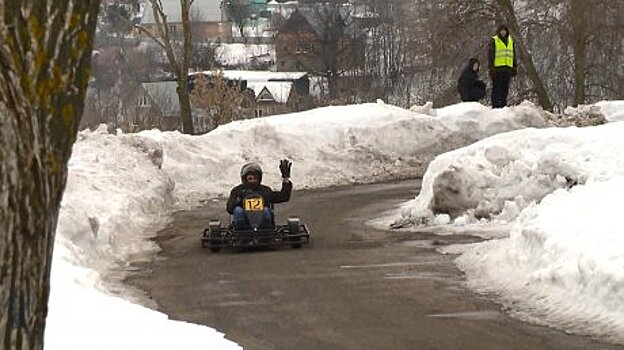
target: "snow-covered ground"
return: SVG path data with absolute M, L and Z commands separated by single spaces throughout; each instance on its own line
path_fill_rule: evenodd
M 285 157 L 293 161 L 293 178 L 296 188 L 311 188 L 359 182 L 372 182 L 422 176 L 429 163 L 436 156 L 495 134 L 528 127 L 545 127 L 544 113 L 529 103 L 501 110 L 492 110 L 473 102 L 435 110 L 426 105 L 410 111 L 380 103 L 323 108 L 305 112 L 230 123 L 202 136 L 188 136 L 173 132 L 148 131 L 137 134 L 110 135 L 103 130 L 80 132 L 69 166 L 69 176 L 58 224 L 52 274 L 52 287 L 46 342 L 46 349 L 177 348 L 240 348 L 212 329 L 170 320 L 164 315 L 127 301 L 134 298 L 117 283 L 131 263 L 147 259 L 158 249 L 149 239 L 167 223 L 170 212 L 196 205 L 199 201 L 224 196 L 238 182 L 240 165 L 249 161 L 258 161 L 265 170 L 264 182 L 269 185 L 279 184 L 278 160 Z M 624 188 L 618 181 L 617 151 L 620 144 L 607 138 L 622 131 L 613 123 L 596 129 L 605 139 L 601 140 L 589 129 L 521 130 L 517 144 L 505 143 L 508 133 L 441 156 L 429 168 L 443 159 L 451 165 L 450 153 L 466 157 L 463 174 L 483 169 L 470 167 L 467 154 L 473 153 L 477 163 L 516 164 L 509 168 L 528 178 L 525 187 L 535 189 L 522 201 L 511 192 L 522 188 L 506 188 L 506 198 L 512 198 L 514 204 L 502 205 L 509 220 L 522 210 L 516 227 L 509 238 L 467 248 L 458 264 L 468 271 L 490 271 L 490 263 L 500 265 L 495 253 L 482 260 L 470 259 L 470 253 L 479 249 L 496 252 L 497 247 L 479 248 L 511 241 L 515 236 L 532 238 L 518 238 L 507 246 L 517 252 L 515 260 L 505 255 L 512 262 L 526 265 L 527 242 L 552 242 L 547 247 L 534 243 L 530 250 L 547 283 L 550 276 L 568 266 L 556 268 L 542 250 L 563 259 L 567 256 L 549 251 L 552 247 L 571 254 L 572 240 L 552 235 L 548 225 L 558 219 L 544 210 L 547 199 L 554 209 L 583 194 L 583 187 L 596 195 L 599 190 L 608 192 L 608 198 L 616 198 L 619 192 L 608 188 Z M 613 235 L 594 242 L 605 254 L 592 261 L 589 249 L 578 250 L 583 257 L 584 273 L 599 269 L 602 280 L 584 276 L 578 280 L 562 277 L 565 283 L 583 283 L 584 288 L 568 288 L 572 298 L 593 288 L 604 294 L 591 294 L 598 304 L 609 301 L 622 320 L 622 303 L 613 291 L 622 286 L 622 277 L 610 272 L 623 270 L 622 257 L 615 249 L 617 236 Z M 520 155 L 529 154 L 530 139 L 542 144 L 550 153 L 534 153 L 547 175 L 531 177 L 531 159 L 515 161 Z M 415 218 L 426 210 L 425 200 L 418 199 L 405 207 L 400 221 L 405 225 L 416 222 Z M 493 185 L 514 183 L 500 175 L 504 170 L 480 175 L 483 182 Z M 578 228 L 609 223 L 613 217 L 597 216 L 570 227 Z M 519 279 L 531 272 L 531 266 L 508 270 Z M 424 178 L 423 197 L 434 179 L 430 170 Z M 457 176 L 475 196 L 492 192 L 473 190 L 469 181 Z M 587 142 L 601 142 L 604 151 L 599 157 L 591 146 Z M 506 283 L 510 295 L 522 295 L 513 283 Z M 614 115 L 622 110 L 606 102 L 604 108 Z M 494 198 L 487 202 L 493 212 L 499 202 Z M 479 147 L 490 150 L 487 158 L 476 151 Z M 609 257 L 612 269 L 603 268 L 604 257 Z M 484 280 L 470 279 L 476 288 L 481 288 Z M 563 156 L 566 149 L 575 149 L 569 160 Z M 619 318 L 610 314 L 600 315 L 608 321 Z M 546 198 L 537 205 L 529 203 L 540 196 Z M 435 222 L 444 223 L 451 219 L 439 216 Z M 456 224 L 471 222 L 468 214 Z M 594 208 L 604 214 L 612 208 Z M 472 197 L 464 209 L 478 201 Z M 547 189 L 562 188 L 549 195 Z M 576 221 L 584 218 L 579 214 L 573 214 Z M 572 184 L 584 184 L 567 191 Z M 435 218 L 430 213 L 422 218 Z
M 215 55 L 218 62 L 227 67 L 245 67 L 254 64 L 264 63 L 269 66 L 273 66 L 275 62 L 275 50 L 274 45 L 262 44 L 223 43 L 215 47 Z
M 595 106 L 599 107 L 601 111 L 609 121 L 613 122 L 614 121 L 624 121 L 624 101 L 602 101 L 595 104 Z
M 496 135 L 466 147 L 440 155 L 430 164 L 423 179 L 422 191 L 416 199 L 407 203 L 393 219 L 395 226 L 433 226 L 433 230 L 447 234 L 471 232 L 498 238 L 481 243 L 445 248 L 443 252 L 461 254 L 456 262 L 467 274 L 469 286 L 481 292 L 495 293 L 511 312 L 523 319 L 573 332 L 592 335 L 624 344 L 624 249 L 624 236 L 620 219 L 621 211 L 620 203 L 624 197 L 624 123 L 614 122 L 605 125 L 583 128 L 524 129 Z M 608 120 L 619 121 L 624 111 L 622 102 L 603 102 L 598 104 Z

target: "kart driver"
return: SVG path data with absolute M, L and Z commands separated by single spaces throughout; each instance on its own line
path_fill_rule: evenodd
M 233 222 L 236 227 L 244 227 L 249 225 L 243 209 L 243 200 L 248 194 L 253 193 L 260 195 L 263 199 L 264 205 L 262 227 L 272 227 L 272 221 L 271 204 L 287 202 L 290 198 L 293 186 L 291 181 L 289 180 L 290 176 L 292 163 L 285 159 L 280 161 L 279 167 L 282 177 L 282 187 L 280 191 L 274 191 L 269 187 L 261 184 L 263 172 L 260 166 L 255 163 L 248 163 L 243 166 L 240 173 L 242 183 L 232 189 L 226 207 L 227 212 L 233 215 Z

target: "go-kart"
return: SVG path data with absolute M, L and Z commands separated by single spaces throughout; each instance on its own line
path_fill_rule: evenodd
M 271 222 L 267 224 L 265 217 L 265 205 L 263 197 L 256 194 L 252 194 L 245 197 L 242 202 L 243 211 L 249 225 L 244 225 L 236 226 L 232 219 L 228 226 L 224 227 L 219 220 L 210 220 L 207 228 L 203 230 L 201 237 L 202 247 L 208 247 L 213 252 L 218 252 L 223 248 L 275 247 L 280 246 L 289 245 L 293 248 L 301 248 L 301 245 L 310 243 L 310 233 L 306 225 L 300 223 L 299 218 L 294 217 L 288 218 L 286 225 L 276 225 L 273 210 L 271 208 Z

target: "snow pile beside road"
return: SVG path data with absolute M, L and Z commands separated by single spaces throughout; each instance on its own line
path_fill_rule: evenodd
M 560 188 L 568 188 L 594 181 L 601 181 L 624 174 L 624 159 L 613 156 L 612 150 L 624 151 L 624 140 L 621 136 L 624 128 L 619 122 L 605 125 L 589 128 L 571 128 L 527 129 L 496 135 L 466 147 L 440 155 L 429 166 L 423 180 L 422 190 L 418 197 L 404 206 L 398 224 L 403 226 L 413 224 L 427 224 L 433 222 L 434 214 L 447 214 L 458 225 L 484 218 L 502 221 L 514 220 L 523 208 L 533 202 L 538 202 L 547 195 Z
M 466 272 L 468 285 L 481 292 L 497 295 L 510 312 L 523 319 L 569 331 L 592 335 L 624 344 L 624 250 L 624 236 L 621 229 L 621 201 L 624 196 L 624 123 L 609 123 L 604 125 L 582 128 L 525 129 L 496 135 L 466 147 L 438 156 L 430 165 L 423 179 L 422 190 L 416 199 L 406 203 L 395 223 L 396 227 L 438 225 L 430 228 L 439 232 L 452 233 L 479 232 L 499 238 L 482 243 L 444 248 L 442 252 L 463 254 L 457 259 L 458 266 Z M 615 109 L 607 114 L 611 117 L 618 114 Z
M 467 246 L 451 247 L 450 253 L 464 253 L 456 261 L 459 267 L 467 273 L 468 286 L 480 292 L 495 293 L 512 314 L 532 322 L 556 327 L 571 332 L 593 335 L 624 345 L 624 250 L 624 238 L 621 227 L 621 201 L 624 196 L 624 176 L 602 181 L 592 181 L 582 186 L 576 186 L 569 190 L 560 189 L 545 198 L 538 204 L 533 204 L 523 211 L 508 238 Z
M 624 121 L 624 100 L 619 101 L 602 101 L 595 104 L 596 106 L 600 107 L 601 113 L 606 117 L 608 121 L 613 122 L 620 121 Z
M 168 218 L 168 210 L 172 208 L 172 193 L 174 186 L 166 174 L 158 168 L 162 160 L 162 149 L 156 144 L 149 145 L 146 141 L 130 135 L 110 135 L 104 127 L 93 132 L 87 131 L 80 133 L 69 163 L 69 174 L 58 222 L 57 235 L 65 238 L 72 243 L 72 249 L 82 265 L 101 271 L 127 267 L 133 255 L 139 252 L 154 252 L 159 249 L 153 242 L 146 240 L 154 234 L 145 232 L 151 227 L 158 227 L 164 225 Z
M 466 103 L 438 110 L 438 117 L 419 114 L 380 102 L 359 105 L 326 107 L 303 112 L 235 122 L 224 125 L 203 136 L 188 136 L 157 131 L 144 132 L 137 135 L 162 145 L 164 152 L 163 169 L 176 184 L 174 195 L 179 200 L 194 203 L 197 199 L 227 194 L 230 188 L 239 182 L 239 171 L 242 163 L 257 161 L 265 171 L 265 183 L 279 183 L 278 159 L 286 157 L 293 161 L 293 176 L 296 188 L 314 188 L 360 182 L 366 183 L 422 176 L 429 162 L 438 154 L 472 143 L 478 139 L 502 132 L 531 126 L 540 127 L 545 125 L 543 111 L 529 104 L 508 109 L 503 112 L 495 111 L 477 104 Z
M 264 183 L 280 183 L 279 160 L 286 157 L 293 161 L 293 179 L 297 188 L 314 188 L 358 182 L 373 182 L 421 176 L 428 162 L 437 154 L 462 146 L 478 133 L 471 129 L 469 137 L 462 137 L 460 127 L 478 128 L 479 123 L 491 133 L 543 123 L 538 110 L 522 107 L 498 115 L 477 104 L 463 104 L 441 112 L 441 118 L 434 118 L 382 103 L 323 108 L 305 112 L 230 123 L 202 136 L 189 136 L 174 132 L 148 131 L 137 134 L 108 134 L 104 128 L 80 133 L 69 164 L 69 175 L 59 220 L 58 234 L 68 239 L 81 264 L 99 271 L 123 270 L 143 254 L 153 253 L 158 248 L 148 239 L 167 222 L 169 211 L 196 204 L 201 200 L 227 195 L 232 187 L 240 182 L 239 173 L 242 164 L 252 161 L 260 163 L 265 170 Z
M 162 149 L 157 145 L 131 135 L 108 135 L 104 128 L 94 132 L 82 132 L 74 147 L 69 166 L 69 175 L 58 222 L 52 268 L 51 291 L 45 343 L 47 349 L 170 349 L 174 348 L 195 349 L 215 348 L 224 349 L 241 349 L 236 344 L 224 339 L 223 335 L 209 328 L 171 320 L 165 315 L 131 303 L 121 298 L 109 295 L 112 288 L 122 297 L 130 297 L 111 278 L 123 278 L 123 272 L 131 263 L 144 259 L 147 254 L 156 252 L 158 248 L 150 239 L 155 233 L 155 229 L 165 224 L 168 218 L 168 210 L 173 208 L 171 195 L 174 185 L 159 168 L 162 161 Z
M 202 349 L 242 349 L 237 344 L 223 338 L 222 334 L 210 328 L 185 322 L 169 320 L 166 315 L 132 303 L 121 298 L 105 294 L 93 286 L 100 284 L 98 273 L 94 270 L 83 268 L 72 259 L 76 256 L 70 250 L 72 244 L 59 236 L 54 252 L 53 275 L 45 336 L 45 349 L 80 350 L 84 349 L 97 350 L 124 349 Z
M 527 127 L 536 127 L 541 128 L 546 127 L 547 113 L 530 102 L 526 101 L 517 106 L 501 109 L 492 109 L 475 102 L 461 103 L 435 110 L 435 113 L 440 121 L 447 127 L 455 132 L 455 137 L 462 139 L 461 143 L 467 145 L 490 136 L 504 132 Z
M 245 162 L 256 161 L 265 169 L 264 182 L 269 185 L 279 184 L 279 160 L 286 157 L 293 161 L 293 181 L 298 189 L 362 182 L 373 182 L 421 176 L 430 160 L 436 155 L 467 144 L 477 138 L 508 130 L 544 124 L 541 110 L 527 105 L 508 109 L 503 113 L 474 104 L 464 104 L 440 111 L 438 118 L 420 114 L 381 103 L 322 108 L 305 112 L 229 123 L 203 136 L 190 136 L 172 132 L 148 131 L 137 134 L 109 135 L 104 129 L 81 132 L 70 159 L 68 180 L 59 217 L 53 267 L 49 322 L 50 331 L 46 332 L 46 348 L 51 349 L 121 348 L 171 349 L 170 339 L 184 338 L 198 347 L 230 348 L 235 346 L 207 328 L 192 327 L 187 334 L 179 323 L 164 320 L 163 315 L 130 304 L 106 294 L 114 292 L 123 297 L 130 298 L 116 281 L 122 279 L 132 263 L 149 258 L 158 248 L 150 239 L 167 223 L 169 213 L 210 198 L 227 195 L 232 187 L 240 182 L 239 169 Z M 142 336 L 145 325 L 156 328 L 142 346 L 125 346 L 141 341 L 125 339 L 131 336 Z M 81 320 L 81 327 L 64 319 Z M 73 338 L 67 335 L 82 332 Z
M 275 61 L 275 50 L 274 45 L 260 44 L 225 43 L 215 46 L 215 55 L 218 62 L 222 65 L 228 67 L 235 67 L 248 66 L 253 63 L 257 64 L 261 62 L 272 66 Z

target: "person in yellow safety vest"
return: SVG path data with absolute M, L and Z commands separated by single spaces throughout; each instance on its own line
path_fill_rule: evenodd
M 507 100 L 511 78 L 517 75 L 517 62 L 514 41 L 506 25 L 500 25 L 497 30 L 496 35 L 492 37 L 489 48 L 488 56 L 489 60 L 489 75 L 492 81 L 491 100 L 493 108 L 504 108 L 507 104 Z

